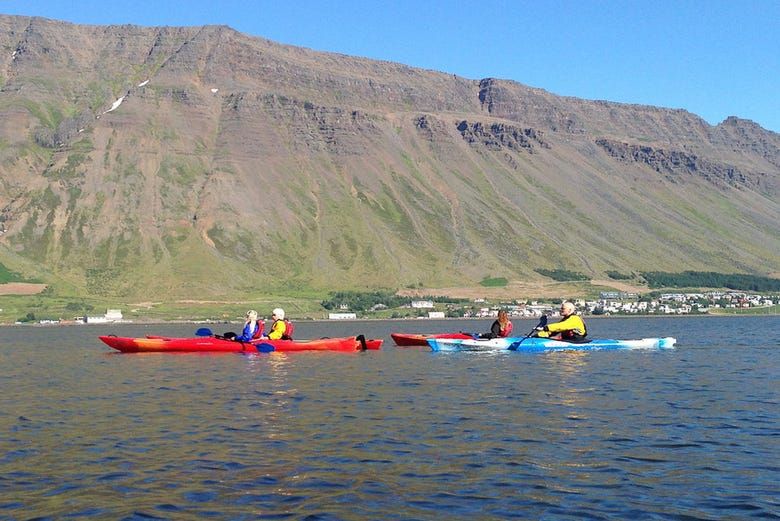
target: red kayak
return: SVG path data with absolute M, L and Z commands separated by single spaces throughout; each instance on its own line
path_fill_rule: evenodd
M 473 335 L 460 332 L 458 333 L 423 334 L 391 333 L 391 336 L 397 346 L 428 346 L 427 339 L 473 339 Z
M 328 338 L 308 340 L 274 340 L 264 339 L 252 342 L 241 342 L 215 337 L 176 338 L 155 336 L 137 338 L 110 335 L 98 337 L 111 348 L 126 353 L 163 352 L 232 352 L 255 353 L 260 352 L 327 351 L 356 352 L 366 349 L 376 350 L 381 348 L 382 339 L 364 339 L 361 335 L 357 337 L 350 337 Z

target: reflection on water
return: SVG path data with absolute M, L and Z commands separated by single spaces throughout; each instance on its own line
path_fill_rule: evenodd
M 0 519 L 53 518 L 307 518 L 315 519 L 632 518 L 734 519 L 778 516 L 777 459 L 780 430 L 780 366 L 776 341 L 746 341 L 739 331 L 778 330 L 777 317 L 760 319 L 651 319 L 591 320 L 588 328 L 601 337 L 676 336 L 680 347 L 669 351 L 618 351 L 538 354 L 516 353 L 440 353 L 387 346 L 390 331 L 421 332 L 478 329 L 482 322 L 420 321 L 298 325 L 302 337 L 337 336 L 357 327 L 369 336 L 386 338 L 386 347 L 380 352 L 225 355 L 125 355 L 112 353 L 95 338 L 101 333 L 190 335 L 189 326 L 148 326 L 44 328 L 3 328 L 0 336 Z

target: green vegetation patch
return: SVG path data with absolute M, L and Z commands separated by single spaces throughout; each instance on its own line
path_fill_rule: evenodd
M 18 273 L 14 272 L 10 270 L 4 265 L 0 262 L 0 283 L 4 284 L 12 282 L 28 282 Z
M 665 287 L 684 288 L 726 288 L 736 290 L 764 292 L 780 291 L 780 279 L 746 274 L 725 274 L 712 272 L 685 271 L 680 273 L 660 272 L 643 272 L 642 275 L 648 283 L 650 288 L 661 288 Z
M 328 240 L 328 252 L 330 257 L 339 268 L 343 270 L 348 270 L 353 266 L 356 261 L 354 254 L 357 248 L 357 244 L 353 237 L 345 236 L 332 238 Z
M 244 261 L 251 261 L 256 260 L 258 254 L 255 248 L 257 242 L 257 238 L 252 231 L 242 229 L 228 230 L 218 224 L 208 230 L 207 234 L 214 244 L 217 251 L 224 255 Z M 176 248 L 176 242 L 170 242 L 166 236 L 166 246 L 170 249 Z
M 634 274 L 625 274 L 617 271 L 611 270 L 610 270 L 606 272 L 606 273 L 609 278 L 615 280 L 630 280 L 634 278 Z
M 581 273 L 563 269 L 555 269 L 551 270 L 540 268 L 534 269 L 534 271 L 544 276 L 560 282 L 573 281 L 585 281 L 591 279 L 586 275 Z
M 508 280 L 504 277 L 487 277 L 480 281 L 480 285 L 484 287 L 506 287 L 508 284 Z
M 177 160 L 172 158 L 165 158 L 162 162 L 159 169 L 158 176 L 167 181 L 183 186 L 192 186 L 204 170 L 202 166 L 196 162 L 189 162 L 181 160 Z
M 388 290 L 377 290 L 379 291 L 366 292 L 344 291 L 330 293 L 329 298 L 320 302 L 321 306 L 329 311 L 336 310 L 348 310 L 354 312 L 360 312 L 377 309 L 378 307 L 391 308 L 397 308 L 410 305 L 412 298 L 407 296 L 400 296 Z M 415 297 L 414 300 L 426 300 L 439 303 L 463 303 L 468 301 L 468 299 L 460 299 L 449 297 L 441 297 L 425 296 L 423 297 Z
M 81 173 L 78 168 L 89 159 L 86 154 L 80 152 L 76 152 L 68 155 L 66 163 L 63 167 L 57 170 L 50 170 L 45 173 L 46 177 L 51 178 L 57 178 L 61 180 L 67 180 L 79 177 Z
M 86 270 L 86 285 L 89 293 L 95 295 L 110 295 L 115 293 L 119 285 L 119 281 L 123 271 L 117 268 L 90 268 Z

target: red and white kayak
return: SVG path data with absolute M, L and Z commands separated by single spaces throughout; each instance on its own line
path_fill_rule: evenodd
M 465 333 L 459 332 L 457 333 L 422 334 L 402 333 L 391 333 L 391 336 L 397 346 L 428 346 L 427 339 L 474 339 L 473 335 Z
M 251 342 L 241 342 L 215 337 L 174 338 L 170 337 L 151 336 L 138 338 L 109 335 L 99 337 L 105 344 L 112 348 L 125 353 L 161 352 L 237 352 L 241 353 L 311 351 L 330 351 L 353 352 L 367 349 L 376 350 L 381 348 L 382 339 L 363 339 L 362 335 L 357 337 L 345 337 L 304 340 L 274 340 L 264 339 Z

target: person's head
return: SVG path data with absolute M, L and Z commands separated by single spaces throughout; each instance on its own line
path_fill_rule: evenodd
M 562 316 L 568 316 L 574 313 L 575 309 L 575 307 L 573 303 L 569 301 L 564 301 L 561 305 L 560 311 Z
M 498 319 L 499 323 L 504 323 L 508 321 L 508 314 L 506 310 L 499 310 L 498 315 Z
M 258 317 L 258 312 L 254 310 L 250 310 L 246 312 L 246 318 L 247 320 L 256 321 Z
M 272 313 L 272 318 L 276 320 L 284 320 L 285 316 L 285 311 L 281 308 L 275 308 Z

